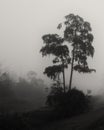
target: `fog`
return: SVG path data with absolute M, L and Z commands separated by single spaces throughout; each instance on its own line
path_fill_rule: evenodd
M 18 104 L 22 104 L 23 101 L 26 105 L 26 109 L 28 109 L 28 106 L 33 106 L 30 108 L 36 108 L 40 107 L 44 104 L 42 100 L 44 100 L 45 95 L 47 95 L 45 87 L 51 87 L 51 81 L 45 76 L 43 74 L 44 69 L 46 66 L 51 64 L 51 57 L 43 58 L 39 52 L 43 44 L 42 38 L 41 38 L 44 34 L 53 33 L 59 33 L 57 30 L 57 25 L 63 20 L 65 15 L 72 13 L 77 14 L 82 17 L 87 21 L 91 23 L 92 31 L 94 38 L 93 47 L 94 45 L 95 51 L 94 58 L 88 60 L 89 64 L 92 68 L 96 69 L 96 73 L 88 74 L 79 74 L 75 72 L 73 78 L 73 87 L 75 86 L 79 89 L 83 90 L 86 93 L 90 89 L 93 95 L 103 95 L 104 91 L 104 62 L 103 58 L 104 52 L 103 50 L 104 46 L 104 18 L 103 14 L 104 10 L 104 0 L 89 0 L 85 1 L 81 0 L 43 0 L 45 1 L 37 0 L 0 0 L 0 59 L 1 69 L 4 72 L 8 72 L 11 76 L 11 90 L 5 89 L 9 94 L 9 90 L 13 95 L 13 100 L 17 100 Z M 31 70 L 37 74 L 30 80 L 27 74 Z M 70 72 L 70 68 L 66 73 L 66 77 L 68 77 Z M 68 84 L 70 78 L 66 78 L 66 83 Z M 5 98 L 4 90 L 2 94 Z M 7 101 L 3 99 L 2 101 Z
M 7 72 L 5 72 L 1 73 L 0 78 L 0 112 L 6 113 L 9 112 L 23 112 L 35 110 L 40 108 L 44 106 L 45 106 L 46 98 L 47 94 L 48 94 L 46 90 L 46 85 L 45 85 L 43 80 L 36 77 L 36 73 L 32 71 L 30 71 L 29 73 L 28 71 L 27 77 L 23 78 L 21 77 L 12 79 L 12 76 Z
M 73 129 L 94 129 L 98 125 L 100 129 L 104 129 L 104 62 L 103 58 L 104 54 L 104 14 L 103 16 L 104 8 L 104 0 L 36 0 L 0 0 L 0 129 L 14 129 L 16 130 L 20 129 L 24 130 L 28 129 L 43 130 L 51 130 L 58 129 L 56 130 Z M 54 62 L 57 62 L 53 68 L 51 67 L 44 72 L 45 68 L 53 65 L 53 56 L 51 55 L 44 57 L 40 51 L 43 46 L 45 45 L 43 36 L 47 34 L 57 34 L 63 36 L 63 31 L 70 31 L 75 33 L 75 36 L 81 37 L 80 42 L 78 38 L 78 46 L 76 46 L 76 39 L 72 39 L 73 45 L 72 47 L 73 51 L 73 55 L 70 60 L 68 55 L 64 57 L 64 53 L 58 57 L 58 52 L 56 55 L 61 61 L 60 63 L 54 60 Z M 84 22 L 82 22 L 81 31 L 74 28 L 76 26 L 80 27 L 79 23 L 72 28 L 74 29 L 64 28 L 67 30 L 59 29 L 57 28 L 59 24 L 64 22 L 65 16 L 70 14 L 74 14 L 74 18 L 78 18 L 77 15 L 83 18 Z M 76 63 L 75 59 L 78 55 L 79 60 L 82 58 L 78 64 L 84 66 L 82 71 L 89 72 L 89 73 L 79 73 L 75 71 L 72 72 L 72 84 L 69 86 L 71 70 L 75 70 L 73 68 L 77 62 Z M 93 45 L 91 50 L 92 52 L 94 47 L 95 50 L 93 58 L 89 58 L 87 52 L 84 53 L 85 46 L 79 45 L 83 42 L 89 44 L 89 43 Z M 90 71 L 86 66 L 84 62 L 87 54 L 88 67 L 95 71 L 90 74 Z M 79 50 L 75 50 L 76 54 L 81 48 L 81 54 L 84 55 L 80 57 L 79 53 L 74 55 L 74 48 Z M 87 28 L 86 21 L 90 23 L 92 30 L 88 29 L 84 29 Z M 69 55 L 72 53 L 71 44 L 68 43 L 69 51 Z M 65 46 L 60 46 L 58 49 L 61 47 L 59 54 Z M 87 35 L 91 32 L 94 37 L 94 41 L 91 35 Z M 67 42 L 65 42 L 61 45 L 68 45 Z M 56 76 L 55 70 L 60 75 Z M 87 48 L 91 47 L 90 45 L 86 45 Z M 59 65 L 59 69 L 57 69 L 57 65 Z M 68 65 L 68 68 L 64 68 L 64 67 Z M 53 77 L 58 78 L 54 80 Z M 64 35 L 64 41 L 66 39 Z M 69 60 L 71 64 L 68 64 Z M 47 75 L 51 77 L 49 79 Z M 88 41 L 86 40 L 88 37 Z M 79 69 L 81 69 L 79 65 Z M 53 81 L 57 80 L 56 82 Z M 67 46 L 66 47 L 67 52 Z

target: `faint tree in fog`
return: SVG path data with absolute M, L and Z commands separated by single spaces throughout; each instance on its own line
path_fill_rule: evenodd
M 12 89 L 14 86 L 13 87 L 14 83 L 9 74 L 10 73 L 4 72 L 0 74 L 0 112 L 7 112 L 12 110 L 13 109 L 13 105 L 11 104 L 13 104 L 17 101 L 14 91 Z
M 64 91 L 65 93 L 65 73 L 64 69 L 68 67 L 68 64 L 72 65 L 71 66 L 70 78 L 69 83 L 69 90 L 71 90 L 73 73 L 74 70 L 79 72 L 79 73 L 83 72 L 84 73 L 90 73 L 96 70 L 89 68 L 89 66 L 87 61 L 88 59 L 88 57 L 93 57 L 94 53 L 94 48 L 92 44 L 93 40 L 93 35 L 91 32 L 92 30 L 89 22 L 85 21 L 84 20 L 84 19 L 77 15 L 72 14 L 68 14 L 70 15 L 65 16 L 65 20 L 64 22 L 59 24 L 57 28 L 60 29 L 62 29 L 63 36 L 61 38 L 59 35 L 55 34 L 48 34 L 43 36 L 42 38 L 44 42 L 45 46 L 44 45 L 40 51 L 41 51 L 43 56 L 46 56 L 51 54 L 55 56 L 55 58 L 53 61 L 53 63 L 60 63 L 60 64 L 47 67 L 45 70 L 44 74 L 47 74 L 47 76 L 53 78 L 51 79 L 56 79 L 56 77 L 58 77 L 60 73 L 63 73 L 63 77 Z

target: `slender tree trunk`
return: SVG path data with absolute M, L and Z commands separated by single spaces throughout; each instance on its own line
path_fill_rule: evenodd
M 66 92 L 65 87 L 65 75 L 64 64 L 63 65 L 63 82 L 64 94 Z
M 57 81 L 57 87 L 60 87 L 60 74 L 58 72 Z
M 70 78 L 69 83 L 69 92 L 71 90 L 72 84 L 73 71 L 74 61 L 74 54 L 75 46 L 73 49 L 72 59 L 71 68 Z
M 63 80 L 63 84 L 64 94 L 66 92 L 65 87 L 65 70 L 64 65 L 64 61 L 63 57 L 61 57 L 62 67 Z

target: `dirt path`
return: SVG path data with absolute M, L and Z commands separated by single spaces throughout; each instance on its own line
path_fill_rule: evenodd
M 97 110 L 81 115 L 76 117 L 70 118 L 72 119 L 68 119 L 61 121 L 55 122 L 42 129 L 43 130 L 86 130 L 88 127 L 90 125 L 97 120 L 103 116 L 104 116 L 104 108 Z

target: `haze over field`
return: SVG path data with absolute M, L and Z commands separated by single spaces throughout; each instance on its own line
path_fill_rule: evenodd
M 59 31 L 57 31 L 57 25 L 62 21 L 63 21 L 65 15 L 72 13 L 77 14 L 85 19 L 85 20 L 90 22 L 93 31 L 92 32 L 94 36 L 94 40 L 93 44 L 95 48 L 95 54 L 93 59 L 89 59 L 89 63 L 92 68 L 96 69 L 96 73 L 88 74 L 82 74 L 74 73 L 73 84 L 74 85 L 81 89 L 85 90 L 89 89 L 93 90 L 93 93 L 104 92 L 104 62 L 103 57 L 104 53 L 103 49 L 104 47 L 103 42 L 104 44 L 104 18 L 103 14 L 104 8 L 103 9 L 104 1 L 102 0 L 76 0 L 43 0 L 45 1 L 37 0 L 4 0 L 6 1 L 2 0 L 0 2 L 0 62 L 2 66 L 3 69 L 15 73 L 20 76 L 24 76 L 30 70 L 32 70 L 36 72 L 38 77 L 44 79 L 45 83 L 50 83 L 50 80 L 43 75 L 44 68 L 48 65 L 51 64 L 51 58 L 48 57 L 43 59 L 40 53 L 39 52 L 43 44 L 43 42 L 41 38 L 44 34 L 53 33 L 59 33 Z M 68 72 L 67 70 L 67 74 L 68 76 Z M 67 82 L 68 84 L 68 80 L 67 78 Z

